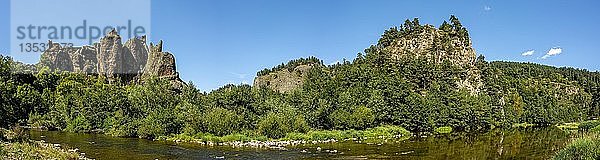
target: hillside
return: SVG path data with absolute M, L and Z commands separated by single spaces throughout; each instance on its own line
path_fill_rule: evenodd
M 263 83 L 288 84 L 287 86 L 273 85 L 266 87 L 278 91 L 285 90 L 287 93 L 309 95 L 309 101 L 299 105 L 308 105 L 304 111 L 310 114 L 312 109 L 321 111 L 307 117 L 321 117 L 314 120 L 328 123 L 337 112 L 343 115 L 350 113 L 358 106 L 368 106 L 376 112 L 382 112 L 376 119 L 380 123 L 401 124 L 411 130 L 431 130 L 428 126 L 449 125 L 467 130 L 477 130 L 490 127 L 507 126 L 516 123 L 530 123 L 544 125 L 583 120 L 598 117 L 600 106 L 598 88 L 600 73 L 570 68 L 561 68 L 529 63 L 499 62 L 486 62 L 483 55 L 476 56 L 466 29 L 455 16 L 451 16 L 448 22 L 444 21 L 438 28 L 431 25 L 420 25 L 418 19 L 404 21 L 403 25 L 386 30 L 376 44 L 371 46 L 353 60 L 329 66 L 320 65 L 311 67 L 304 75 L 293 78 L 281 78 L 276 80 L 268 77 L 288 77 L 289 72 L 281 67 L 274 67 L 269 74 L 257 74 L 254 87 L 262 87 Z M 447 116 L 454 117 L 455 121 L 449 121 Z M 330 110 L 322 112 L 325 107 Z M 294 88 L 296 93 L 290 93 Z M 475 119 L 472 114 L 478 115 Z M 339 124 L 329 124 L 335 126 Z
M 372 46 L 365 51 L 370 59 L 378 59 L 388 61 L 395 64 L 402 64 L 406 62 L 421 62 L 432 67 L 438 65 L 443 65 L 443 63 L 447 63 L 458 70 L 453 71 L 449 68 L 443 68 L 433 71 L 426 67 L 422 68 L 411 68 L 411 72 L 438 74 L 446 74 L 448 79 L 452 79 L 457 88 L 463 88 L 468 90 L 474 94 L 478 93 L 482 85 L 480 72 L 475 64 L 476 58 L 476 54 L 473 48 L 467 31 L 460 23 L 456 17 L 452 16 L 450 20 L 452 24 L 445 22 L 438 29 L 431 25 L 420 25 L 418 19 L 411 21 L 407 20 L 400 28 L 396 27 L 386 30 L 379 40 L 377 45 Z M 260 74 L 265 71 L 258 72 L 254 85 L 258 87 L 267 84 L 276 84 L 274 85 L 268 85 L 271 89 L 288 91 L 300 86 L 304 76 L 290 76 L 291 69 L 285 72 L 283 64 L 268 70 L 276 73 L 264 74 Z M 305 59 L 291 60 L 288 65 L 296 61 L 302 61 Z M 299 67 L 305 70 L 313 67 Z M 284 77 L 278 79 L 272 77 Z M 407 72 L 397 74 L 408 74 Z M 422 82 L 421 85 L 427 85 Z M 359 60 L 363 58 L 359 56 Z
M 312 57 L 295 60 L 258 72 L 253 86 L 245 84 L 237 85 L 229 84 L 208 93 L 199 91 L 192 84 L 184 85 L 178 90 L 173 90 L 172 80 L 179 81 L 173 55 L 162 50 L 162 43 L 145 47 L 143 38 L 131 40 L 122 45 L 118 35 L 112 33 L 103 38 L 99 44 L 74 49 L 52 48 L 44 54 L 40 66 L 46 66 L 53 70 L 69 70 L 74 72 L 55 72 L 41 68 L 37 74 L 30 72 L 11 72 L 11 69 L 32 70 L 32 66 L 22 65 L 7 57 L 0 57 L 0 110 L 1 128 L 16 124 L 74 132 L 97 132 L 118 136 L 152 138 L 177 134 L 183 135 L 212 136 L 242 135 L 252 137 L 281 138 L 317 130 L 325 132 L 329 130 L 365 130 L 376 127 L 406 129 L 412 132 L 432 133 L 439 128 L 460 132 L 482 132 L 497 128 L 509 128 L 517 124 L 531 124 L 539 126 L 546 126 L 569 122 L 579 122 L 599 116 L 600 106 L 600 73 L 570 68 L 560 68 L 528 63 L 500 62 L 487 62 L 482 55 L 477 56 L 472 47 L 468 32 L 456 17 L 452 17 L 440 26 L 422 25 L 415 19 L 384 31 L 378 43 L 367 48 L 354 59 L 331 65 L 324 65 L 321 60 Z M 145 83 L 122 83 L 114 79 L 127 79 L 118 73 L 129 73 L 133 81 L 140 77 Z

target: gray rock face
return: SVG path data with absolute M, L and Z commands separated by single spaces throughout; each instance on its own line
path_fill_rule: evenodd
M 469 38 L 464 39 L 457 36 L 451 36 L 448 34 L 454 34 L 451 32 L 447 32 L 437 29 L 433 26 L 429 25 L 425 25 L 423 29 L 419 33 L 415 33 L 410 36 L 401 37 L 383 49 L 384 52 L 392 54 L 394 58 L 398 59 L 406 57 L 411 58 L 419 58 L 423 57 L 432 62 L 441 63 L 445 60 L 449 60 L 452 63 L 459 66 L 466 66 L 470 67 L 475 65 L 476 55 Z
M 138 37 L 128 40 L 124 45 L 121 38 L 115 30 L 110 32 L 97 43 L 95 43 L 91 46 L 71 47 L 63 47 L 58 43 L 49 42 L 49 47 L 42 55 L 40 62 L 41 66 L 46 66 L 53 70 L 67 71 L 80 73 L 104 75 L 110 79 L 119 77 L 123 80 L 129 81 L 154 76 L 171 80 L 179 86 L 183 84 L 176 69 L 175 58 L 171 53 L 162 51 L 162 41 L 156 46 L 152 45 L 146 46 L 146 36 Z
M 147 57 L 147 62 L 143 68 L 142 78 L 157 77 L 167 79 L 171 81 L 176 88 L 182 87 L 183 81 L 179 78 L 179 74 L 176 70 L 175 58 L 172 53 L 167 52 L 163 52 L 162 47 L 162 41 L 157 45 L 150 44 L 150 53 Z
M 279 70 L 262 76 L 257 76 L 254 80 L 253 86 L 262 87 L 266 87 L 273 90 L 284 93 L 285 92 L 291 91 L 303 85 L 306 74 L 316 64 L 305 64 L 303 65 L 299 65 L 292 70 L 291 72 L 286 69 Z
M 401 59 L 406 58 L 411 59 L 424 58 L 432 63 L 441 63 L 446 61 L 465 70 L 466 76 L 458 78 L 458 81 L 455 82 L 459 88 L 464 88 L 468 90 L 472 93 L 478 93 L 480 89 L 483 85 L 479 69 L 475 66 L 476 60 L 476 53 L 473 48 L 470 38 L 466 37 L 462 38 L 458 36 L 451 36 L 451 34 L 456 34 L 454 31 L 448 32 L 438 29 L 430 25 L 425 25 L 423 29 L 418 33 L 415 33 L 410 36 L 401 37 L 389 45 L 382 49 L 384 53 L 389 53 L 393 59 Z

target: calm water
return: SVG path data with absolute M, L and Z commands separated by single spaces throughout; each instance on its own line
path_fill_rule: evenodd
M 298 146 L 290 148 L 286 151 L 244 148 L 234 148 L 226 146 L 206 147 L 187 144 L 177 144 L 132 138 L 119 138 L 96 134 L 69 133 L 54 131 L 30 131 L 30 138 L 37 140 L 44 140 L 50 143 L 58 143 L 72 148 L 76 148 L 85 153 L 86 157 L 98 159 L 217 159 L 221 158 L 230 159 L 548 159 L 558 150 L 563 147 L 565 143 L 569 138 L 569 134 L 553 127 L 551 128 L 503 131 L 497 130 L 485 134 L 471 135 L 461 135 L 415 138 L 396 143 L 372 144 L 348 142 Z M 326 152 L 327 150 L 332 151 L 336 149 L 336 153 Z M 323 148 L 317 152 L 317 147 Z

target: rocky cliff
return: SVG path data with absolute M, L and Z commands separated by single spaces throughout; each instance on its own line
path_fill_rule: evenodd
M 294 60 L 289 61 L 287 64 L 282 64 L 277 66 L 270 69 L 265 69 L 258 72 L 254 80 L 253 86 L 258 87 L 264 87 L 280 92 L 287 92 L 295 89 L 303 85 L 305 79 L 307 74 L 313 67 L 318 66 L 323 66 L 323 62 L 315 57 L 309 57 L 307 58 L 301 58 Z
M 284 69 L 275 71 L 261 76 L 257 76 L 254 80 L 253 86 L 262 87 L 266 87 L 279 92 L 287 92 L 297 88 L 303 84 L 306 73 L 316 64 L 306 64 L 302 65 L 298 65 L 291 71 Z
M 431 64 L 438 64 L 448 62 L 453 65 L 460 68 L 461 73 L 454 77 L 448 77 L 457 79 L 456 84 L 459 88 L 463 88 L 468 90 L 473 93 L 478 93 L 480 89 L 483 85 L 480 72 L 476 65 L 476 53 L 472 46 L 470 38 L 466 29 L 460 23 L 453 15 L 450 19 L 452 25 L 445 22 L 438 28 L 431 25 L 420 25 L 417 18 L 412 21 L 407 20 L 401 29 L 393 28 L 387 30 L 379 41 L 378 48 L 379 52 L 386 54 L 392 59 L 400 61 L 407 60 L 411 61 L 416 59 L 425 60 Z
M 400 27 L 394 27 L 386 30 L 376 45 L 374 45 L 365 51 L 368 54 L 374 54 L 381 55 L 394 64 L 412 64 L 407 62 L 423 62 L 428 65 L 438 65 L 446 62 L 458 69 L 454 70 L 449 68 L 433 71 L 427 71 L 427 68 L 410 68 L 414 70 L 425 70 L 417 73 L 432 72 L 432 74 L 439 74 L 439 72 L 449 72 L 442 75 L 449 75 L 444 78 L 453 80 L 458 88 L 467 90 L 474 94 L 479 92 L 483 85 L 480 72 L 476 65 L 476 53 L 472 46 L 467 30 L 460 23 L 456 17 L 451 16 L 450 23 L 444 22 L 438 29 L 432 25 L 420 25 L 417 18 L 412 21 L 408 20 Z M 271 70 L 267 69 L 259 72 L 254 82 L 254 86 L 264 86 L 281 92 L 285 92 L 297 88 L 303 84 L 303 74 L 312 68 L 312 65 L 292 65 L 288 64 L 275 67 Z M 300 58 L 299 62 L 306 61 Z M 386 65 L 375 65 L 381 67 Z M 433 77 L 426 77 L 430 79 Z
M 67 71 L 80 73 L 104 75 L 110 79 L 118 78 L 129 82 L 154 76 L 171 80 L 177 88 L 184 84 L 180 78 L 175 66 L 175 57 L 170 52 L 163 52 L 162 47 L 162 41 L 157 45 L 150 44 L 150 46 L 146 46 L 146 36 L 138 37 L 129 40 L 123 44 L 121 38 L 115 30 L 113 30 L 91 46 L 71 47 L 64 47 L 57 43 L 49 41 L 47 50 L 43 52 L 40 62 L 40 66 L 46 66 L 53 70 Z

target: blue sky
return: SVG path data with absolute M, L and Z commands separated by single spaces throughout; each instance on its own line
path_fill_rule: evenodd
M 495 60 L 532 62 L 555 66 L 568 66 L 593 70 L 600 70 L 598 63 L 600 56 L 600 1 L 573 1 L 555 0 L 533 1 L 500 1 L 482 0 L 457 2 L 451 1 L 349 0 L 330 1 L 314 0 L 291 1 L 271 0 L 245 0 L 183 1 L 153 0 L 151 8 L 152 41 L 165 40 L 164 48 L 176 56 L 178 70 L 183 80 L 192 81 L 200 90 L 209 91 L 229 83 L 252 83 L 256 71 L 273 66 L 299 57 L 316 56 L 329 64 L 344 59 L 352 59 L 370 45 L 376 42 L 385 29 L 400 25 L 405 19 L 419 17 L 421 22 L 438 26 L 452 14 L 456 15 L 468 29 L 477 53 L 485 55 L 488 60 Z M 6 54 L 9 49 L 9 30 L 10 7 L 8 0 L 0 0 L 0 44 L 0 53 Z M 533 51 L 532 55 L 522 56 L 528 51 Z M 548 53 L 552 55 L 541 58 Z

